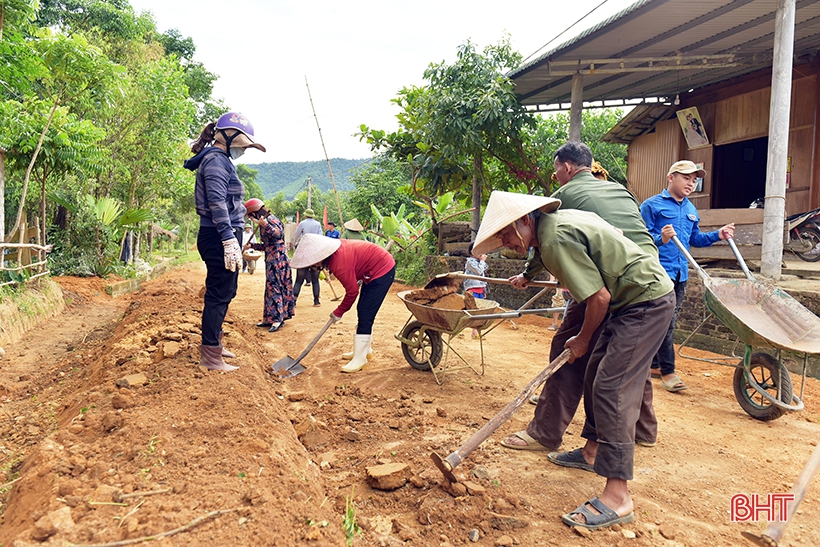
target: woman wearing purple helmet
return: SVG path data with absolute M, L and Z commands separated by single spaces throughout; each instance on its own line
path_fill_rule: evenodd
M 200 217 L 200 227 L 196 245 L 207 269 L 202 322 L 201 365 L 210 370 L 230 371 L 239 368 L 223 362 L 223 357 L 236 357 L 222 347 L 222 326 L 229 304 L 237 292 L 238 277 L 242 259 L 241 241 L 245 214 L 244 200 L 245 188 L 237 176 L 235 168 L 231 161 L 241 156 L 247 148 L 255 148 L 265 152 L 265 147 L 254 141 L 253 125 L 242 113 L 228 112 L 220 117 L 217 122 L 207 124 L 191 148 L 195 156 L 185 161 L 184 167 L 196 172 L 195 196 L 197 213 Z

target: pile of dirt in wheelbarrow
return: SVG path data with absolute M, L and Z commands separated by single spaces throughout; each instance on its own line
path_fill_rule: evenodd
M 463 294 L 457 294 L 454 292 L 455 288 L 451 286 L 444 286 L 425 289 L 414 290 L 405 296 L 406 300 L 419 304 L 445 310 L 473 310 L 478 308 L 472 293 L 468 291 Z
M 278 382 L 266 371 L 279 358 L 298 355 L 315 336 L 335 308 L 329 288 L 321 282 L 321 307 L 313 307 L 312 292 L 303 289 L 294 318 L 275 334 L 253 326 L 261 319 L 264 276 L 243 274 L 226 323 L 225 345 L 237 354 L 238 371 L 227 374 L 200 371 L 196 351 L 204 271 L 198 264 L 164 274 L 136 294 L 109 301 L 110 312 L 78 305 L 9 348 L 2 367 L 14 367 L 15 375 L 0 375 L 5 392 L 0 423 L 0 478 L 2 482 L 0 540 L 3 545 L 103 545 L 150 535 L 158 545 L 343 545 L 354 518 L 361 530 L 351 536 L 353 546 L 557 545 L 574 547 L 591 544 L 651 547 L 742 546 L 741 530 L 761 531 L 762 523 L 730 521 L 730 500 L 736 493 L 787 492 L 820 437 L 819 382 L 809 378 L 805 391 L 806 410 L 767 423 L 749 418 L 734 400 L 731 368 L 684 359 L 678 360 L 678 371 L 690 389 L 680 393 L 654 392 L 661 434 L 656 448 L 635 448 L 635 479 L 629 483 L 635 503 L 635 522 L 592 534 L 567 528 L 559 517 L 602 491 L 605 480 L 593 473 L 550 465 L 545 452 L 511 451 L 498 445 L 504 437 L 525 428 L 533 407 L 523 408 L 454 470 L 461 482 L 451 486 L 429 459 L 432 451 L 446 457 L 510 402 L 545 365 L 551 338 L 550 318 L 527 316 L 503 323 L 483 338 L 486 373 L 481 376 L 468 369 L 449 372 L 440 387 L 431 373 L 410 368 L 395 337 L 411 315 L 395 293 L 414 288 L 395 285 L 378 313 L 373 335 L 373 358 L 359 374 L 343 374 L 341 354 L 352 349 L 356 327 L 355 308 L 325 334 L 303 362 L 306 372 Z M 801 547 L 820 546 L 820 492 L 815 484 L 786 532 L 786 545 Z M 479 344 L 467 332 L 450 340 L 453 349 L 473 364 L 481 360 Z M 579 410 L 565 437 L 564 449 L 582 446 L 583 410 Z

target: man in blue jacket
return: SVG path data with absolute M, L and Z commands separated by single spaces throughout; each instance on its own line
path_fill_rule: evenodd
M 649 232 L 653 237 L 658 248 L 660 262 L 674 283 L 676 299 L 675 310 L 666 335 L 659 350 L 652 363 L 652 376 L 661 378 L 661 384 L 668 392 L 684 391 L 687 387 L 675 372 L 674 332 L 685 295 L 686 283 L 688 279 L 688 261 L 671 239 L 676 235 L 687 250 L 692 246 L 699 247 L 707 247 L 719 240 L 725 240 L 733 236 L 734 224 L 728 224 L 713 232 L 703 233 L 699 227 L 699 216 L 697 210 L 688 198 L 696 186 L 696 178 L 705 178 L 705 171 L 698 168 L 692 161 L 682 160 L 673 164 L 668 171 L 667 178 L 668 187 L 661 193 L 647 199 L 641 206 L 641 214 Z

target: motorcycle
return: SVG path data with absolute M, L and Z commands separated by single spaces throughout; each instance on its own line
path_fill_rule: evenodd
M 817 262 L 820 258 L 820 212 L 819 208 L 786 217 L 784 225 L 784 249 L 793 252 L 801 259 L 808 262 Z M 763 208 L 764 198 L 759 198 L 751 203 L 750 208 Z

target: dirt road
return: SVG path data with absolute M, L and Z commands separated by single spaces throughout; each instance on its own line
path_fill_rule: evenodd
M 394 293 L 407 287 L 394 286 L 377 318 L 373 346 L 375 357 L 360 374 L 342 374 L 340 354 L 352 348 L 356 311 L 331 328 L 304 361 L 306 373 L 278 382 L 265 372 L 271 363 L 288 354 L 295 358 L 320 329 L 335 306 L 329 288 L 322 283 L 322 306 L 315 309 L 307 287 L 297 305 L 297 316 L 274 334 L 253 325 L 261 319 L 263 275 L 243 275 L 226 324 L 225 345 L 237 354 L 238 372 L 227 374 L 200 371 L 196 352 L 204 270 L 196 264 L 176 269 L 145 285 L 137 294 L 113 300 L 103 294 L 98 280 L 68 279 L 60 281 L 70 302 L 65 313 L 8 348 L 0 367 L 0 485 L 15 481 L 3 496 L 0 545 L 109 545 L 117 541 L 174 532 L 152 542 L 161 545 L 345 545 L 343 522 L 349 498 L 361 529 L 352 545 L 522 545 L 723 546 L 746 545 L 739 532 L 762 530 L 765 523 L 730 522 L 730 498 L 737 493 L 761 495 L 788 491 L 820 438 L 818 381 L 807 380 L 804 411 L 766 423 L 749 418 L 734 399 L 731 368 L 684 359 L 677 366 L 690 390 L 673 394 L 656 387 L 655 402 L 661 433 L 656 448 L 636 447 L 635 479 L 629 484 L 635 503 L 635 521 L 623 527 L 581 535 L 562 524 L 559 516 L 601 492 L 605 480 L 589 472 L 555 467 L 543 453 L 510 451 L 497 444 L 503 437 L 524 427 L 533 414 L 528 404 L 456 469 L 471 488 L 449 487 L 430 460 L 431 451 L 447 456 L 510 401 L 544 365 L 550 341 L 549 319 L 529 316 L 498 327 L 485 338 L 486 372 L 482 377 L 468 369 L 450 372 L 440 387 L 430 373 L 411 369 L 394 337 L 410 315 Z M 820 485 L 814 484 L 787 531 L 783 545 L 812 547 L 820 544 Z M 408 484 L 389 492 L 369 487 L 365 469 L 382 463 L 404 463 L 409 467 Z M 479 363 L 478 343 L 467 331 L 452 344 L 470 363 Z M 565 436 L 564 449 L 579 447 L 582 409 Z M 128 376 L 133 387 L 119 387 Z

